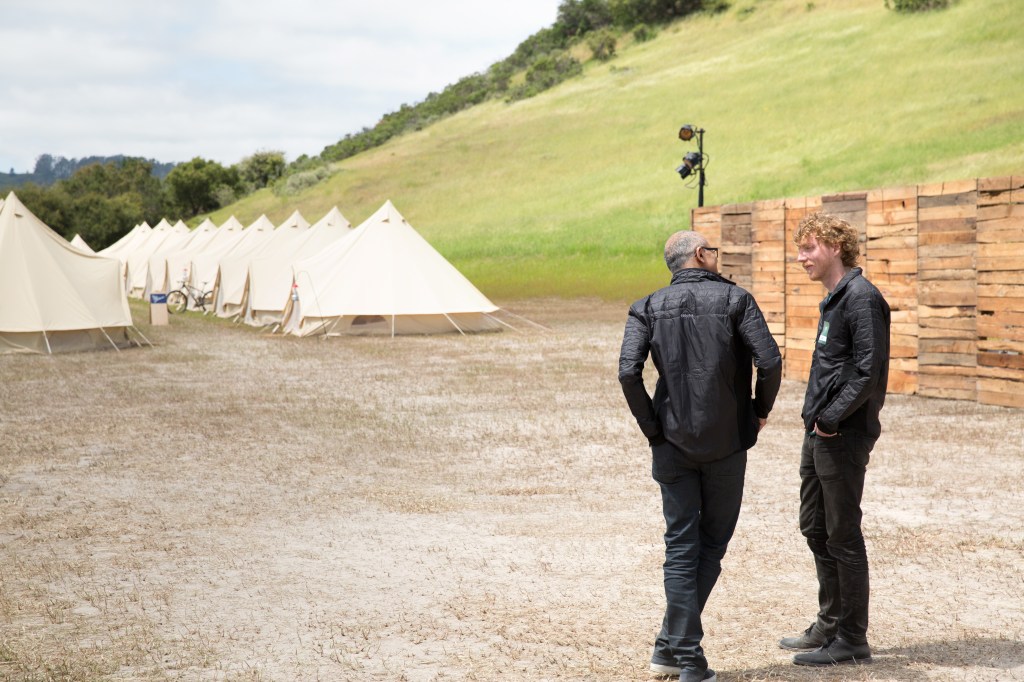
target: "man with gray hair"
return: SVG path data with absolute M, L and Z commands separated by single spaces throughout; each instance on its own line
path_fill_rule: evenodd
M 635 302 L 629 310 L 619 361 L 619 378 L 628 406 L 652 449 L 652 475 L 660 487 L 666 524 L 664 578 L 667 607 L 651 660 L 651 670 L 664 675 L 677 675 L 682 682 L 717 680 L 703 653 L 701 614 L 721 571 L 721 562 L 736 526 L 740 510 L 748 449 L 752 447 L 772 408 L 781 383 L 782 366 L 780 352 L 752 295 L 718 274 L 718 253 L 700 233 L 681 231 L 671 235 L 665 246 L 665 261 L 672 274 L 671 284 Z M 659 375 L 652 401 L 643 382 L 643 367 L 650 354 Z M 758 368 L 752 396 L 753 366 Z

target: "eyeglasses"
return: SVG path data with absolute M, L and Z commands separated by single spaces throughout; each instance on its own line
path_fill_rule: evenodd
M 699 248 L 701 248 L 705 251 L 709 251 L 714 252 L 716 256 L 717 256 L 719 252 L 719 248 L 717 247 L 711 247 L 703 246 Z

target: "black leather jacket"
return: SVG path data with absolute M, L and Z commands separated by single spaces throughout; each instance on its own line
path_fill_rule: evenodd
M 714 273 L 689 267 L 674 274 L 670 285 L 634 303 L 629 310 L 619 361 L 619 379 L 630 409 L 652 446 L 668 440 L 695 462 L 714 461 L 753 446 L 757 440 L 758 418 L 766 418 L 772 408 L 781 383 L 782 366 L 780 353 L 757 304 L 747 291 Z M 659 375 L 653 400 L 648 396 L 641 374 L 649 352 Z M 751 395 L 752 363 L 758 368 L 753 399 Z
M 884 403 L 887 387 L 890 344 L 890 308 L 879 290 L 864 277 L 860 268 L 851 268 L 819 306 L 821 312 L 802 414 L 805 427 L 812 432 L 816 421 L 821 432 L 833 433 L 851 429 L 877 439 L 881 431 L 879 413 Z

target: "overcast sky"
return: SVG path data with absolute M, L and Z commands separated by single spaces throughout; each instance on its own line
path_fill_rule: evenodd
M 375 124 L 383 114 L 423 100 L 428 95 L 509 55 L 522 40 L 555 21 L 559 0 L 154 0 L 0 0 L 0 172 L 28 172 L 42 153 L 73 158 L 122 154 L 178 163 L 199 156 L 229 165 L 259 150 L 282 150 L 290 162 L 303 153 L 313 156 L 345 135 Z

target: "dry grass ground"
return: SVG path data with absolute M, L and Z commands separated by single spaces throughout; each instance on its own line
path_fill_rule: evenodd
M 646 448 L 625 406 L 615 375 L 625 307 L 592 301 L 534 300 L 510 307 L 554 329 L 467 337 L 310 339 L 279 338 L 189 315 L 158 329 L 140 325 L 156 348 L 52 357 L 0 356 L 0 680 L 646 680 L 650 646 L 661 617 L 662 518 Z M 1024 415 L 1018 410 L 892 395 L 883 413 L 886 430 L 872 457 L 864 505 L 873 583 L 873 665 L 824 671 L 796 669 L 774 642 L 807 626 L 816 607 L 812 561 L 797 529 L 800 384 L 787 381 L 762 441 L 751 453 L 744 513 L 705 617 L 706 652 L 723 680 L 1024 680 Z

